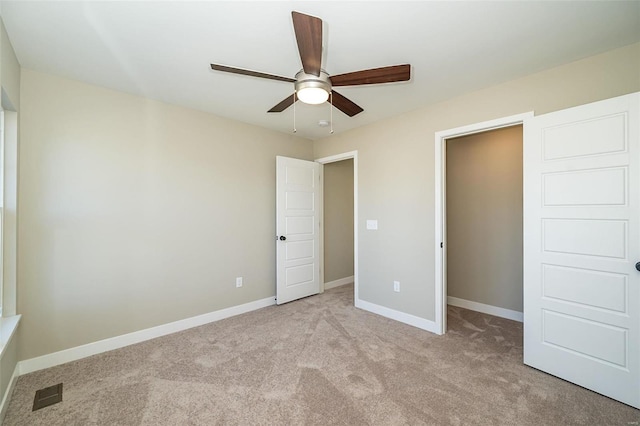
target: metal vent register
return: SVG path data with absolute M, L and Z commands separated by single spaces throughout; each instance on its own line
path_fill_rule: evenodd
M 59 384 L 38 390 L 35 395 L 33 407 L 32 411 L 35 411 L 57 403 L 62 401 L 63 384 L 59 382 Z

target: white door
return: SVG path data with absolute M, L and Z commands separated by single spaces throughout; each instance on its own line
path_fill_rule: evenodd
M 629 95 L 531 118 L 524 122 L 524 360 L 526 364 L 640 409 L 640 272 L 640 259 L 640 93 Z
M 321 167 L 319 163 L 278 156 L 277 161 L 276 182 L 277 284 L 276 302 L 280 304 L 318 293 L 320 292 L 319 265 L 320 258 L 319 251 L 320 236 L 319 232 L 321 183 L 320 174 Z

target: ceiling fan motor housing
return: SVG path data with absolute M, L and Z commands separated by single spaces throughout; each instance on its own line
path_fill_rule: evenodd
M 321 70 L 319 76 L 305 73 L 304 70 L 300 70 L 295 77 L 296 81 L 294 84 L 297 95 L 300 100 L 307 103 L 321 103 L 327 100 L 328 97 L 331 92 L 331 84 L 329 76 L 324 70 Z M 305 92 L 314 92 L 317 94 L 321 90 L 326 93 L 326 97 L 317 98 L 317 101 L 308 101 L 304 100 Z

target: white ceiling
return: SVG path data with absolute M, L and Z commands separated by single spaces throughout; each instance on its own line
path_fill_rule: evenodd
M 640 2 L 589 1 L 419 2 L 357 2 L 183 1 L 42 2 L 1 0 L 0 11 L 20 63 L 24 67 L 204 111 L 283 132 L 292 132 L 293 107 L 280 114 L 267 114 L 267 110 L 293 92 L 293 84 L 211 71 L 211 62 L 291 77 L 301 68 L 290 15 L 292 9 L 322 18 L 324 23 L 324 67 L 330 75 L 402 63 L 412 63 L 411 81 L 384 85 L 339 88 L 340 92 L 364 108 L 364 112 L 351 119 L 334 108 L 333 119 L 336 133 L 427 105 L 438 101 L 615 48 L 640 41 Z M 296 103 L 297 135 L 314 139 L 328 136 L 328 129 L 318 127 L 318 120 L 331 118 L 329 105 L 315 106 Z

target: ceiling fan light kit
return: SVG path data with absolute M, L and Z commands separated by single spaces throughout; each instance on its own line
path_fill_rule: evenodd
M 331 103 L 330 108 L 334 106 L 351 118 L 364 110 L 352 101 L 335 91 L 332 87 L 376 84 L 406 81 L 410 80 L 411 72 L 411 66 L 407 64 L 370 69 L 331 76 L 321 67 L 322 49 L 322 19 L 293 11 L 292 16 L 295 35 L 302 64 L 302 69 L 295 75 L 295 79 L 281 76 L 216 64 L 211 64 L 212 70 L 268 79 L 285 82 L 294 83 L 294 92 L 272 108 L 267 112 L 282 112 L 298 100 L 307 104 L 321 104 L 330 99 Z
M 328 100 L 331 89 L 331 85 L 328 74 L 323 70 L 320 71 L 320 75 L 318 76 L 306 74 L 303 69 L 296 74 L 296 81 L 294 85 L 297 97 L 302 102 L 308 104 L 322 104 Z
M 325 89 L 318 87 L 303 87 L 297 91 L 297 95 L 299 100 L 304 103 L 314 105 L 321 104 L 327 101 L 329 93 Z

